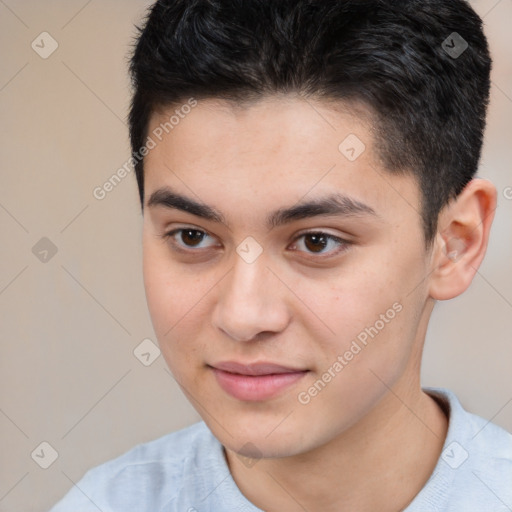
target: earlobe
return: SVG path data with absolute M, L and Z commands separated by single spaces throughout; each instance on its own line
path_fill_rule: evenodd
M 431 297 L 436 300 L 445 300 L 453 298 L 464 292 L 470 285 L 484 257 L 487 247 L 490 230 L 496 207 L 496 190 L 493 184 L 487 180 L 477 178 L 470 181 L 457 198 L 449 203 L 440 214 L 438 224 L 438 230 L 434 244 L 432 255 L 429 292 Z

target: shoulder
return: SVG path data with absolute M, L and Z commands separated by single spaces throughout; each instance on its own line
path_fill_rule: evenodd
M 432 510 L 442 510 L 443 512 L 492 510 L 498 512 L 511 510 L 507 507 L 512 506 L 512 434 L 492 422 L 465 410 L 453 392 L 442 388 L 425 388 L 426 392 L 443 403 L 449 415 L 449 428 L 442 452 L 432 476 L 418 497 L 418 504 L 424 505 L 428 503 Z M 416 510 L 413 505 L 410 510 Z
M 141 512 L 146 510 L 157 511 L 179 493 L 188 477 L 193 473 L 199 477 L 202 471 L 210 469 L 217 464 L 222 448 L 203 421 L 181 430 L 171 433 L 149 442 L 137 445 L 122 455 L 89 470 L 84 476 L 50 512 L 71 512 L 77 510 L 84 512 L 101 510 L 107 512 L 114 510 L 133 511 Z
M 436 396 L 444 401 L 449 411 L 449 428 L 442 456 L 449 462 L 451 456 L 457 457 L 457 461 L 452 461 L 451 465 L 461 467 L 468 461 L 468 467 L 478 466 L 480 462 L 491 462 L 502 463 L 508 466 L 512 466 L 512 434 L 491 421 L 465 410 L 454 393 L 448 390 L 440 388 L 428 388 L 430 394 Z
M 108 470 L 125 469 L 127 467 L 157 463 L 158 464 L 179 464 L 194 452 L 214 442 L 213 436 L 205 423 L 201 421 L 183 429 L 165 435 L 157 439 L 137 445 L 122 455 L 103 464 L 96 469 L 103 468 Z
M 459 451 L 462 457 L 460 465 L 456 464 L 452 471 L 456 471 L 457 477 L 456 482 L 458 487 L 466 494 L 468 503 L 475 507 L 475 502 L 479 504 L 482 509 L 491 509 L 496 511 L 507 510 L 512 506 L 512 434 L 494 423 L 469 412 L 465 412 L 466 428 L 460 428 L 460 444 L 455 435 L 453 445 L 446 448 L 444 454 L 446 459 L 452 452 Z

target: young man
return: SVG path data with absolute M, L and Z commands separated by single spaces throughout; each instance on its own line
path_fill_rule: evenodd
M 135 88 L 130 116 L 131 140 L 143 213 L 144 280 L 150 313 L 162 352 L 179 385 L 205 421 L 141 446 L 88 472 L 51 512 L 304 511 L 357 512 L 512 511 L 512 436 L 499 427 L 465 411 L 450 390 L 420 387 L 420 362 L 428 321 L 436 301 L 456 297 L 468 288 L 484 256 L 496 204 L 496 188 L 487 180 L 474 178 L 480 155 L 489 91 L 490 58 L 480 19 L 464 0 L 244 0 L 160 0 L 153 6 L 135 47 L 130 67 Z

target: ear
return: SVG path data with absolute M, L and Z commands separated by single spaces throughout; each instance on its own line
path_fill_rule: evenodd
M 430 297 L 436 300 L 446 300 L 458 296 L 468 288 L 482 261 L 486 251 L 491 227 L 497 203 L 497 195 L 495 186 L 488 180 L 475 178 L 466 185 L 462 192 L 441 211 L 438 221 L 438 230 L 433 245 L 429 291 Z

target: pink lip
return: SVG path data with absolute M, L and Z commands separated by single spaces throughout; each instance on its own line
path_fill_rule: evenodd
M 218 383 L 223 390 L 235 398 L 246 401 L 262 401 L 271 398 L 298 381 L 307 373 L 307 370 L 292 368 L 266 362 L 249 364 L 242 364 L 234 362 L 224 362 L 213 365 L 212 368 Z

